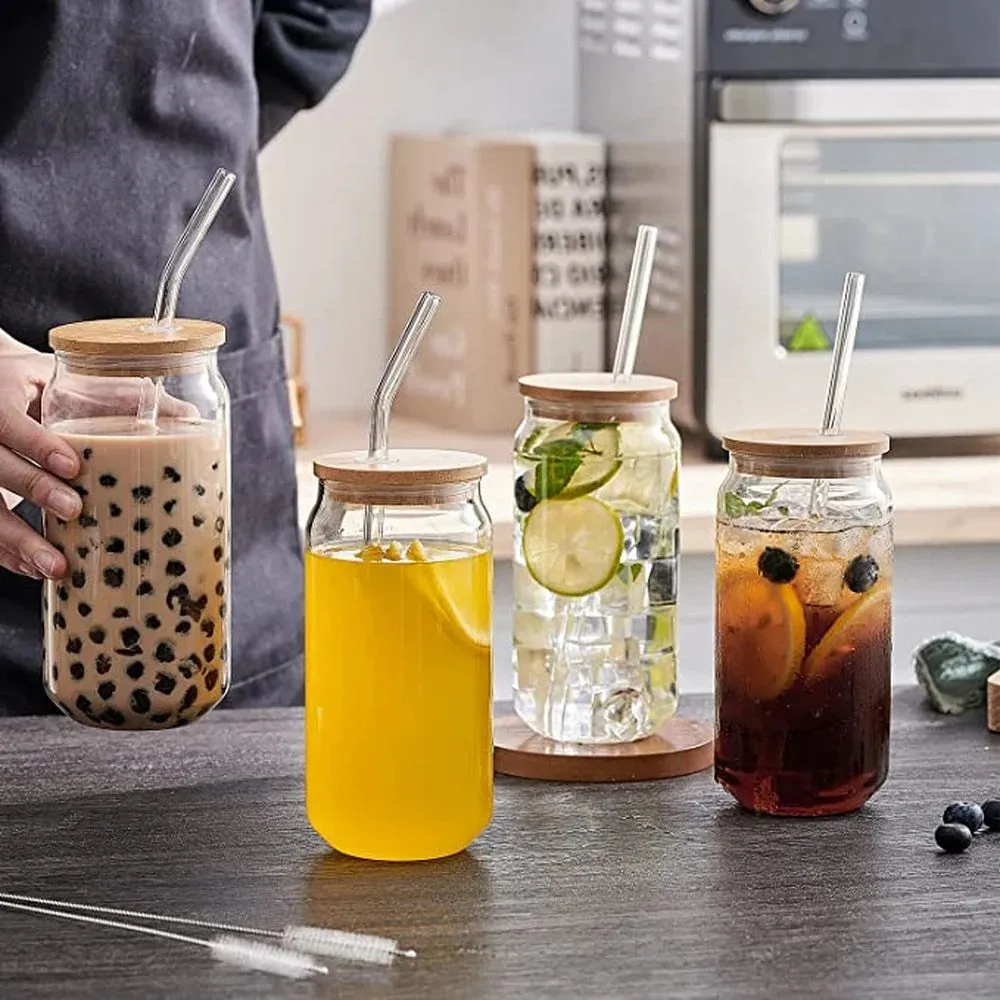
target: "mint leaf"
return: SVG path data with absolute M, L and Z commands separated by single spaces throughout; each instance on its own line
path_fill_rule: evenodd
M 624 564 L 620 565 L 616 575 L 626 587 L 630 582 L 634 583 L 639 576 L 641 575 L 643 568 L 640 564 L 634 563 L 628 565 Z
M 731 518 L 737 518 L 746 514 L 747 508 L 743 500 L 734 492 L 728 492 L 724 495 L 723 504 L 726 515 Z
M 780 488 L 786 484 L 782 483 L 773 488 L 765 500 L 744 501 L 736 492 L 727 492 L 723 498 L 723 507 L 727 517 L 733 519 L 752 514 L 756 514 L 768 507 L 772 506 L 777 498 Z M 789 515 L 789 507 L 779 504 L 776 508 L 784 517 Z

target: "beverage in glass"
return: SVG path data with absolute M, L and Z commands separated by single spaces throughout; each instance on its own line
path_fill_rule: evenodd
M 888 765 L 891 680 L 891 626 L 893 555 L 891 498 L 879 467 L 888 444 L 885 434 L 857 432 L 825 435 L 803 429 L 737 432 L 723 440 L 731 455 L 729 472 L 718 497 L 716 563 L 716 779 L 745 808 L 767 814 L 814 816 L 848 812 L 859 808 L 885 781 Z
M 553 740 L 584 743 L 622 743 L 648 737 L 675 712 L 677 703 L 675 618 L 677 597 L 679 436 L 670 419 L 669 401 L 676 396 L 677 383 L 663 377 L 580 374 L 533 375 L 520 380 L 526 411 L 514 445 L 514 584 L 513 639 L 514 703 L 519 716 L 533 731 Z

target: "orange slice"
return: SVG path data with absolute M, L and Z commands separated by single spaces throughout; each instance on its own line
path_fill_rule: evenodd
M 853 603 L 839 616 L 810 654 L 803 666 L 803 676 L 808 680 L 815 680 L 828 675 L 861 646 L 874 643 L 889 632 L 891 617 L 891 591 L 888 583 L 879 583 Z
M 794 681 L 804 656 L 806 625 L 802 606 L 792 586 L 787 584 L 775 584 L 763 578 L 754 570 L 748 569 L 725 574 L 720 578 L 717 602 L 717 661 L 721 675 L 729 687 L 755 700 L 769 700 L 780 696 Z

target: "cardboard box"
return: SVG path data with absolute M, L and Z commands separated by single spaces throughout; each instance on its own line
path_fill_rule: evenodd
M 430 290 L 442 295 L 441 307 L 399 391 L 394 411 L 400 415 L 474 432 L 513 433 L 521 418 L 523 406 L 516 381 L 532 367 L 532 230 L 534 219 L 531 147 L 523 143 L 466 136 L 441 137 L 401 135 L 392 139 L 391 156 L 389 345 L 395 343 L 421 291 Z

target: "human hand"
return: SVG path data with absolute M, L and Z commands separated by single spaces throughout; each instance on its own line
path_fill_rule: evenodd
M 0 565 L 16 573 L 34 578 L 62 579 L 69 570 L 65 557 L 11 511 L 11 506 L 16 500 L 11 494 L 30 500 L 40 508 L 64 520 L 72 520 L 81 513 L 81 498 L 63 481 L 74 478 L 79 473 L 80 461 L 73 449 L 58 437 L 44 430 L 39 423 L 41 393 L 52 372 L 53 358 L 21 345 L 0 331 L 0 487 L 4 490 L 0 504 Z

